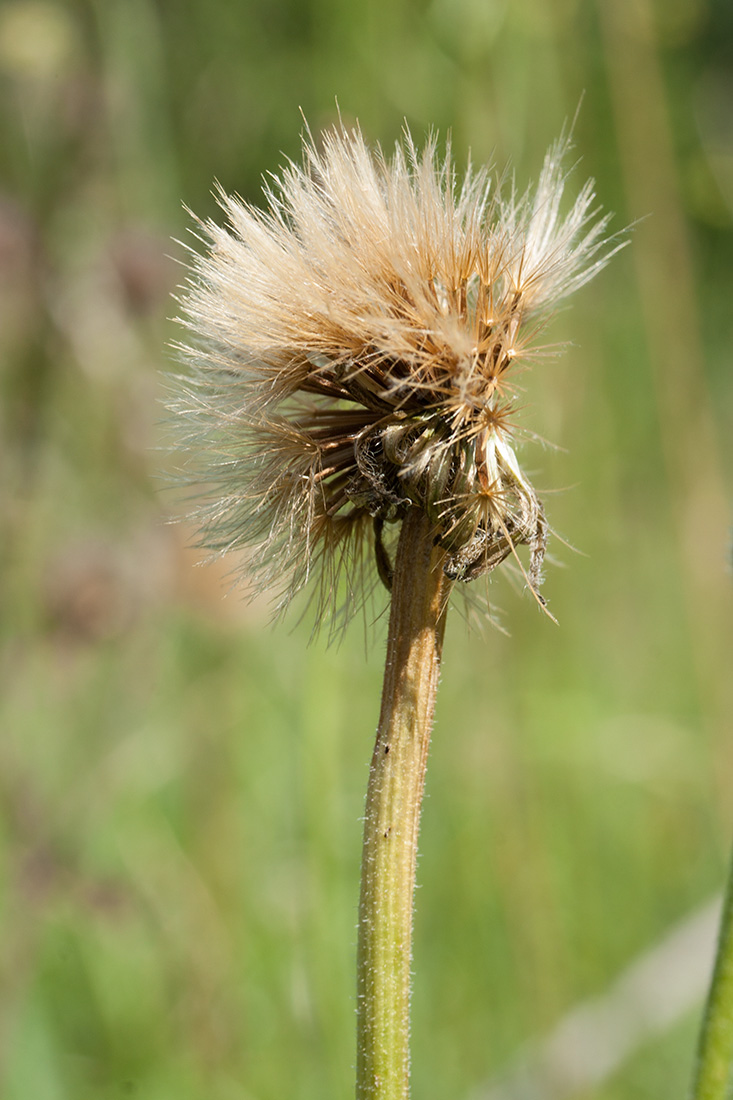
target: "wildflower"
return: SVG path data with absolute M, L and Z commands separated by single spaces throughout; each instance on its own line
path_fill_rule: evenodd
M 504 191 L 488 169 L 469 169 L 459 184 L 449 148 L 441 157 L 432 137 L 420 152 L 408 131 L 391 156 L 368 148 L 359 130 L 339 127 L 325 134 L 320 148 L 306 135 L 302 166 L 291 162 L 265 189 L 266 210 L 221 193 L 218 198 L 230 224 L 199 223 L 206 252 L 196 256 L 183 305 L 184 323 L 195 334 L 194 347 L 184 349 L 193 371 L 178 400 L 202 464 L 190 476 L 209 487 L 197 514 L 202 544 L 217 553 L 246 548 L 249 571 L 258 587 L 275 587 L 283 607 L 315 572 L 319 577 L 319 614 L 352 610 L 362 600 L 372 565 L 389 588 L 392 572 L 385 534 L 414 507 L 429 517 L 447 578 L 465 583 L 490 572 L 520 545 L 529 546 L 528 585 L 538 597 L 547 533 L 543 505 L 516 457 L 516 394 L 512 384 L 519 363 L 537 351 L 535 338 L 555 306 L 599 271 L 615 249 L 606 234 L 608 217 L 596 213 L 592 180 L 586 183 L 565 215 L 560 212 L 569 139 L 564 135 L 548 152 L 536 189 L 519 194 L 513 185 Z
M 291 162 L 266 190 L 265 211 L 220 193 L 229 225 L 201 224 L 205 253 L 197 255 L 182 310 L 196 346 L 183 350 L 193 369 L 176 402 L 189 431 L 193 482 L 207 484 L 198 514 L 202 543 L 217 553 L 245 548 L 254 581 L 278 590 L 282 608 L 315 572 L 320 614 L 349 613 L 366 597 L 370 575 L 393 587 L 381 708 L 366 798 L 357 953 L 357 1100 L 380 1100 L 409 1095 L 409 1019 L 412 918 L 420 811 L 450 589 L 486 575 L 521 545 L 529 546 L 528 584 L 538 600 L 548 530 L 541 501 L 517 459 L 516 365 L 538 352 L 536 337 L 556 305 L 595 274 L 617 248 L 606 234 L 608 219 L 597 214 L 589 181 L 563 216 L 565 136 L 550 149 L 535 191 L 502 190 L 488 169 L 468 170 L 459 185 L 449 150 L 441 157 L 432 138 L 420 152 L 408 132 L 388 160 L 379 147 L 370 152 L 359 131 L 339 127 L 326 134 L 319 149 L 307 134 L 302 167 Z

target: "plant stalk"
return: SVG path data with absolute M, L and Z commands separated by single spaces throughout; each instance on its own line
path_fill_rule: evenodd
M 409 1018 L 412 921 L 419 822 L 450 585 L 442 570 L 443 552 L 433 546 L 433 528 L 428 518 L 416 507 L 411 507 L 403 521 L 396 555 L 381 711 L 366 797 L 357 957 L 357 1100 L 406 1100 L 409 1095 Z
M 727 1100 L 733 1083 L 733 865 L 732 861 L 723 906 L 715 965 L 701 1030 L 691 1100 Z

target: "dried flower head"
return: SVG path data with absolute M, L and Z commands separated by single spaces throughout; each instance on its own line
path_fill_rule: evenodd
M 428 513 L 451 580 L 470 581 L 489 572 L 524 543 L 529 546 L 528 584 L 538 597 L 547 530 L 542 504 L 515 456 L 517 428 L 512 378 L 554 306 L 597 273 L 615 250 L 595 209 L 592 180 L 585 184 L 567 213 L 561 214 L 567 136 L 549 150 L 536 189 L 518 195 L 513 185 L 503 191 L 488 169 L 468 170 L 459 184 L 449 150 L 441 157 L 432 138 L 420 152 L 407 131 L 391 158 L 368 148 L 359 130 L 339 127 L 324 135 L 319 149 L 307 134 L 302 166 L 291 162 L 266 190 L 265 211 L 222 193 L 218 196 L 230 225 L 201 224 L 206 251 L 196 256 L 183 304 L 184 323 L 195 335 L 195 347 L 183 349 L 193 369 L 175 404 L 187 424 L 194 479 L 209 486 L 197 514 L 202 544 L 217 553 L 247 548 L 249 572 L 259 586 L 275 587 L 283 607 L 313 573 L 319 574 L 319 612 L 350 611 L 363 600 L 371 564 L 389 587 L 389 555 L 382 535 L 414 506 Z

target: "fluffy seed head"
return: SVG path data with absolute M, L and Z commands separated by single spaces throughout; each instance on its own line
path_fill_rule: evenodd
M 258 586 L 275 588 L 282 606 L 316 573 L 319 616 L 351 611 L 362 602 L 374 569 L 388 586 L 391 570 L 383 536 L 414 506 L 430 516 L 448 577 L 467 582 L 489 572 L 524 543 L 531 549 L 526 578 L 537 599 L 547 534 L 543 507 L 514 453 L 517 430 L 512 379 L 554 306 L 597 273 L 618 247 L 606 234 L 608 217 L 596 214 L 592 180 L 585 184 L 566 213 L 561 212 L 569 138 L 563 136 L 547 154 L 537 186 L 522 194 L 497 182 L 488 168 L 468 169 L 459 183 L 449 149 L 441 157 L 432 138 L 419 151 L 408 131 L 389 160 L 378 146 L 370 151 L 358 129 L 337 128 L 325 134 L 318 146 L 306 135 L 302 164 L 290 163 L 265 189 L 265 210 L 220 192 L 218 197 L 229 224 L 199 223 L 205 251 L 194 254 L 192 274 L 182 301 L 184 323 L 193 334 L 192 346 L 182 348 L 191 368 L 173 403 L 189 455 L 188 479 L 205 487 L 196 515 L 203 545 L 216 553 L 245 548 L 248 571 Z

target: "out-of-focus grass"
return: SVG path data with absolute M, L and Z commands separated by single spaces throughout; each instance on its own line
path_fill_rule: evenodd
M 574 338 L 563 359 L 538 364 L 526 381 L 527 425 L 567 449 L 533 451 L 541 485 L 553 527 L 587 556 L 551 544 L 564 568 L 548 569 L 547 590 L 559 629 L 503 579 L 490 586 L 511 636 L 450 622 L 422 834 L 415 954 L 414 1095 L 459 1098 L 498 1072 L 580 998 L 602 992 L 629 960 L 719 886 L 731 828 L 731 605 L 725 559 L 729 512 L 722 488 L 732 457 L 729 331 L 733 139 L 727 112 L 732 30 L 726 5 L 539 2 L 262 3 L 14 0 L 0 7 L 0 323 L 1 389 L 0 762 L 3 951 L 0 966 L 0 1091 L 11 1100 L 339 1098 L 351 1092 L 354 952 L 361 808 L 378 702 L 384 621 L 366 658 L 358 624 L 338 649 L 306 645 L 310 626 L 267 628 L 266 609 L 227 593 L 220 568 L 193 569 L 184 531 L 163 522 L 179 506 L 159 488 L 169 462 L 157 404 L 175 273 L 169 238 L 186 232 L 180 201 L 207 215 L 213 178 L 255 200 L 260 174 L 298 151 L 300 105 L 315 129 L 334 118 L 336 95 L 346 120 L 358 115 L 368 136 L 390 143 L 406 116 L 414 131 L 451 126 L 457 155 L 514 157 L 520 182 L 536 173 L 544 149 L 586 92 L 576 129 L 578 149 L 619 226 L 643 214 L 630 249 L 554 323 L 551 339 Z M 684 1096 L 695 1027 L 692 1017 L 634 1057 L 596 1097 Z

